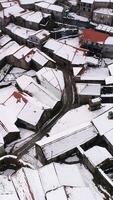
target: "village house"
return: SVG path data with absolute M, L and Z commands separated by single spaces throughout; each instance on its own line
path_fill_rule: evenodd
M 40 24 L 48 24 L 49 20 L 50 20 L 51 16 L 50 14 L 43 13 L 39 11 L 36 12 L 32 11 L 26 11 L 26 12 L 22 14 L 17 18 L 16 16 L 17 24 L 21 26 L 22 26 L 22 25 L 27 28 L 31 28 L 35 30 L 39 30 L 40 26 Z
M 103 186 L 112 196 L 113 194 L 113 177 L 112 179 L 113 175 L 112 171 L 113 165 L 113 158 L 109 158 L 107 159 L 100 164 L 97 169 L 97 179 L 96 177 L 97 182 Z
M 49 137 L 45 138 L 42 138 L 40 141 L 36 142 L 35 149 L 36 147 L 36 156 L 43 164 L 47 163 L 52 161 L 50 160 L 58 160 L 64 157 L 68 157 L 71 153 L 75 152 L 78 145 L 83 145 L 83 144 L 92 142 L 97 138 L 98 134 L 94 126 L 92 125 L 91 120 L 96 118 L 99 115 L 110 109 L 113 105 L 108 104 L 104 104 L 99 108 L 101 109 L 95 109 L 95 111 L 90 111 L 88 105 L 81 106 L 75 109 L 69 111 L 60 119 L 58 121 L 54 126 L 48 133 Z M 68 146 L 66 145 L 68 142 Z
M 17 14 L 22 12 L 25 10 L 18 5 L 20 4 L 16 4 L 12 6 L 11 6 L 0 11 L 0 26 L 3 30 L 4 28 L 7 24 L 11 22 L 11 14 L 12 16 L 15 12 Z
M 54 107 L 61 99 L 55 96 L 52 92 L 45 88 L 41 85 L 39 84 L 30 77 L 25 75 L 23 75 L 16 79 L 16 83 L 19 89 L 22 89 L 20 90 L 24 91 L 29 94 L 37 100 L 37 102 L 40 102 L 43 106 L 44 108 L 53 109 Z
M 49 38 L 50 36 L 50 32 L 46 30 L 42 29 L 38 31 L 34 34 L 29 36 L 27 42 L 27 43 L 30 47 L 34 47 L 32 46 L 40 48 L 41 50 L 41 48 L 44 44 Z
M 43 2 L 35 3 L 35 10 L 38 10 L 45 13 L 52 14 L 52 16 L 56 19 L 54 20 L 62 21 L 62 20 L 64 13 L 64 8 L 61 6 L 57 5 L 42 1 Z
M 94 0 L 80 0 L 79 3 L 79 9 L 80 15 L 84 16 L 85 17 L 89 17 L 90 18 L 92 14 L 93 8 L 93 4 Z
M 44 109 L 43 106 L 37 103 L 37 105 L 34 104 L 34 106 L 32 103 L 28 102 L 20 112 L 17 117 L 17 121 L 16 124 L 17 124 L 24 127 L 24 128 L 32 130 L 36 130 L 35 131 L 39 129 L 49 117 L 49 111 L 50 113 L 49 109 Z
M 36 76 L 37 78 L 44 87 L 50 91 L 52 91 L 52 93 L 59 98 L 61 98 L 64 90 L 64 80 L 62 71 L 55 69 L 53 69 L 45 67 L 43 68 L 37 72 L 36 71 Z
M 108 132 L 112 130 L 113 130 L 112 116 L 113 108 L 110 108 L 110 109 L 94 119 L 92 121 L 93 124 L 97 130 L 100 136 L 102 136 Z M 105 126 L 102 125 L 103 123 L 104 125 Z
M 27 44 L 27 41 L 30 35 L 36 34 L 36 31 L 35 31 L 31 29 L 23 28 L 25 27 L 18 26 L 12 23 L 9 24 L 9 25 L 5 27 L 5 32 L 9 35 L 15 40 L 19 43 L 22 44 Z
M 38 49 L 37 49 L 35 53 L 32 57 L 31 64 L 34 69 L 38 70 L 43 67 L 49 67 L 54 68 L 56 66 L 56 62 L 50 57 Z
M 107 132 L 103 135 L 103 139 L 107 144 L 108 149 L 113 156 L 113 139 L 112 134 L 113 136 L 112 132 L 113 134 L 113 130 L 111 130 Z
M 109 36 L 109 34 L 94 30 L 95 29 L 85 29 L 82 34 L 80 40 L 80 41 L 82 47 L 90 49 L 91 52 L 101 57 L 101 56 L 111 58 L 113 58 L 113 37 L 111 36 Z
M 12 0 L 8 1 L 4 0 L 6 1 L 1 1 L 0 4 L 0 10 L 13 6 L 18 4 L 18 2 L 16 1 L 10 1 Z
M 93 17 L 92 17 L 94 22 L 100 24 L 98 23 L 102 24 L 105 24 L 111 26 L 113 25 L 113 9 L 105 8 L 100 8 L 93 11 Z
M 24 199 L 33 200 L 49 200 L 54 198 L 57 199 L 59 198 L 63 200 L 70 200 L 75 198 L 76 196 L 76 199 L 82 200 L 85 195 L 87 194 L 87 200 L 95 200 L 94 195 L 90 187 L 86 185 L 86 184 L 83 178 L 80 170 L 79 167 L 73 164 L 73 165 L 54 163 L 52 163 L 46 166 L 42 167 L 37 170 L 27 163 L 23 162 L 22 160 L 18 160 L 16 156 L 7 155 L 9 156 L 5 156 L 0 159 L 1 167 L 1 168 L 3 172 L 7 169 L 8 170 L 9 168 L 13 170 L 15 172 L 10 174 L 10 181 L 7 174 L 1 174 L 0 179 L 1 188 L 0 193 L 0 198 L 7 200 L 26 200 Z M 35 180 L 35 182 L 33 185 L 33 180 Z M 8 166 L 6 166 L 6 163 L 8 163 Z
M 20 45 L 18 44 L 14 41 L 11 41 L 9 42 L 4 46 L 0 49 L 0 60 L 1 68 L 4 64 L 9 63 L 10 65 L 10 60 L 12 55 L 19 49 L 20 49 Z
M 28 28 L 26 26 L 26 18 L 35 13 L 34 11 L 30 10 L 23 10 L 22 12 L 18 13 L 13 13 L 11 16 L 11 22 L 12 22 L 20 26 Z
M 12 37 L 10 37 L 7 35 L 2 34 L 4 35 L 0 36 L 0 49 L 4 46 L 13 39 L 10 38 Z
M 20 49 L 18 50 L 11 56 L 10 63 L 11 64 L 15 66 L 26 70 L 30 69 L 31 65 L 30 66 L 32 57 L 33 56 L 36 51 L 37 50 L 32 48 L 31 50 L 29 47 L 25 46 L 20 46 Z
M 34 9 L 34 3 L 36 2 L 36 0 L 30 0 L 28 1 L 28 0 L 19 0 L 20 5 L 22 8 L 24 8 L 24 9 L 30 9 L 30 10 L 33 10 Z M 38 0 L 37 1 L 38 1 Z
M 53 56 L 53 58 L 58 64 L 62 66 L 62 68 L 73 66 L 74 67 L 84 66 L 85 64 L 96 65 L 98 64 L 98 60 L 92 57 L 87 56 L 87 54 L 88 50 L 86 49 L 76 47 L 72 47 L 72 46 L 61 42 L 53 39 L 49 39 L 45 44 L 44 47 L 43 45 L 45 51 L 51 56 Z
M 84 83 L 86 84 L 82 84 L 82 89 L 78 92 L 78 96 L 79 100 L 77 101 L 79 101 L 79 105 L 88 104 L 90 99 L 94 99 L 95 98 L 100 97 L 101 93 L 101 85 L 99 84 L 88 84 Z
M 96 52 L 100 53 L 106 40 L 109 36 L 108 34 L 97 31 L 94 31 L 96 30 L 89 28 L 91 29 L 85 29 L 82 34 L 80 38 L 80 40 L 81 46 L 82 46 L 86 48 L 88 48 L 93 51 Z
M 109 71 L 107 67 L 86 67 L 86 69 L 82 70 L 81 73 L 80 73 L 75 77 L 75 81 L 77 76 L 77 80 L 79 80 L 76 82 L 85 83 L 90 83 L 91 85 L 91 83 L 95 84 L 93 83 L 98 84 L 98 83 L 101 84 L 105 84 L 105 80 L 109 75 Z
M 87 17 L 91 19 L 92 17 L 93 11 L 94 9 L 103 8 L 113 8 L 113 2 L 109 0 L 80 0 L 79 3 L 80 15 Z
M 111 36 L 113 36 L 113 27 L 111 26 L 110 26 L 103 24 L 97 24 L 95 28 L 96 30 L 107 33 Z
M 82 155 L 83 161 L 83 162 L 93 174 L 95 174 L 98 166 L 100 164 L 104 161 L 109 158 L 112 158 L 112 156 L 105 147 L 97 146 L 92 146 L 94 147 L 87 149 L 89 150 L 84 151 L 81 147 L 78 147 L 78 150 L 81 155 Z
M 104 57 L 113 58 L 113 36 L 109 36 L 105 41 L 104 46 L 103 44 L 102 54 Z

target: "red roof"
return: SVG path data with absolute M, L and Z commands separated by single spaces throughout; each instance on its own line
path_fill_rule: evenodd
M 85 41 L 96 42 L 103 42 L 103 44 L 109 35 L 105 33 L 102 33 L 98 31 L 96 31 L 93 29 L 85 29 L 83 32 L 81 39 Z

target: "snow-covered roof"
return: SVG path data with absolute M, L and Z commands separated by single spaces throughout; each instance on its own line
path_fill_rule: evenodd
M 98 131 L 100 135 L 103 135 L 113 129 L 113 123 L 112 119 L 110 119 L 108 118 L 108 114 L 110 111 L 113 112 L 113 108 L 110 109 L 104 113 L 92 120 L 92 121 L 94 125 Z
M 93 126 L 89 123 L 84 123 L 86 124 L 81 124 L 81 126 L 77 127 L 68 128 L 67 130 L 63 131 L 56 132 L 58 133 L 56 134 L 50 135 L 49 137 L 41 139 L 40 141 L 36 142 L 36 147 L 38 146 L 43 153 L 46 159 L 49 160 L 50 160 L 57 157 L 62 155 L 74 149 L 79 145 L 82 145 L 89 141 L 93 139 L 97 136 L 97 133 Z M 38 155 L 38 152 L 37 153 Z
M 48 192 L 46 195 L 47 200 L 53 200 L 54 197 L 54 200 L 62 199 L 63 200 L 67 200 L 67 196 L 65 192 L 64 187 L 61 187 L 57 189 L 52 191 Z
M 85 196 L 86 198 L 87 196 L 87 200 L 95 200 L 95 198 L 93 194 L 90 189 L 91 188 L 85 187 L 79 187 L 77 188 L 67 188 L 66 191 L 67 195 L 69 195 L 69 200 L 83 200 Z
M 108 158 L 111 158 L 112 156 L 106 149 L 106 148 L 98 146 L 96 146 L 92 147 L 92 148 L 87 150 L 85 153 L 85 154 L 88 159 L 95 167 L 101 163 Z
M 105 82 L 107 86 L 108 85 L 113 84 L 113 76 L 109 76 L 105 78 Z
M 28 102 L 20 112 L 17 118 L 28 124 L 33 125 L 31 126 L 36 126 L 38 123 L 44 111 L 44 110 L 43 108 L 32 104 Z
M 97 30 L 103 31 L 109 33 L 113 33 L 113 27 L 111 26 L 106 25 L 102 24 L 98 24 L 96 27 Z
M 45 107 L 53 108 L 55 105 L 60 99 L 59 99 L 51 92 L 39 84 L 34 81 L 31 77 L 24 75 L 18 78 L 17 79 L 16 81 L 19 87 L 23 90 L 27 91 L 32 94 L 35 99 L 37 99 L 37 101 L 41 102 L 44 106 Z
M 0 38 L 0 49 L 2 47 L 10 41 L 11 41 L 11 38 L 7 35 L 2 35 Z
M 1 175 L 0 178 L 0 199 L 3 200 L 19 200 L 13 184 L 9 179 L 8 181 L 8 177 L 4 175 L 5 176 Z
M 37 50 L 34 55 L 33 54 L 32 60 L 39 64 L 40 66 L 44 67 L 48 62 L 49 61 L 53 62 L 54 63 L 56 62 L 44 53 L 41 51 L 37 49 Z
M 0 60 L 1 60 L 8 56 L 13 54 L 22 47 L 17 43 L 15 41 L 11 41 L 8 43 L 0 49 Z
M 109 76 L 109 73 L 108 68 L 103 68 L 95 67 L 97 68 L 90 67 L 88 69 L 87 67 L 85 71 L 81 76 L 81 80 L 93 80 L 98 81 L 96 80 L 104 81 L 107 76 Z
M 103 44 L 108 45 L 113 45 L 113 37 L 111 36 L 109 36 L 105 41 L 105 43 Z
M 99 8 L 93 11 L 93 12 L 98 14 L 107 15 L 108 16 L 109 15 L 113 16 L 113 9 L 105 8 Z
M 74 76 L 76 76 L 82 71 L 83 67 L 74 67 L 73 70 Z
M 101 90 L 101 85 L 99 84 L 86 84 L 84 88 L 82 89 L 84 90 L 80 90 L 82 91 L 78 94 L 83 95 L 87 95 L 96 96 L 100 96 Z
M 26 28 L 16 25 L 12 23 L 11 23 L 7 25 L 6 28 L 6 29 L 16 35 L 17 35 L 22 38 L 27 39 L 29 39 L 27 38 L 31 35 L 37 34 L 35 33 L 37 32 L 31 29 Z
M 94 0 L 81 0 L 82 4 L 83 3 L 93 4 L 94 2 Z
M 34 53 L 35 53 L 35 49 L 32 49 L 26 46 L 21 46 L 21 47 L 14 55 L 14 57 L 18 59 L 22 59 L 23 57 L 27 62 L 27 56 L 30 58 L 30 55 Z M 32 59 L 30 59 L 30 60 L 31 60 Z
M 10 17 L 12 15 L 16 15 L 17 13 L 17 15 L 25 10 L 23 8 L 18 5 L 20 4 L 16 4 L 16 5 L 11 6 L 5 9 L 4 8 L 4 12 L 3 10 L 1 11 L 0 11 L 4 18 L 4 15 L 6 17 Z
M 91 57 L 86 56 L 86 54 L 88 50 L 80 48 L 74 47 L 70 45 L 63 43 L 59 41 L 57 41 L 53 39 L 49 39 L 45 44 L 44 47 L 50 50 L 51 51 L 57 56 L 63 59 L 68 61 L 73 65 L 77 65 L 91 63 L 89 64 L 97 65 L 98 63 L 98 59 Z
M 64 89 L 64 80 L 62 71 L 56 69 L 48 68 L 43 68 L 37 72 L 36 71 L 36 75 L 43 85 L 43 86 L 46 85 L 42 83 L 44 83 L 44 79 L 45 80 L 55 87 L 56 88 L 61 91 L 65 90 Z
M 47 192 L 55 189 L 62 186 L 77 187 L 84 187 L 85 185 L 81 175 L 80 171 L 77 166 L 73 165 L 62 164 L 56 163 L 51 163 L 39 169 L 39 173 L 41 181 L 42 184 L 44 189 L 45 193 Z
M 86 123 L 88 123 L 94 118 L 100 115 L 106 111 L 113 107 L 113 104 L 103 104 L 101 108 L 102 109 L 99 109 L 95 111 L 93 111 L 93 112 L 88 109 L 89 106 L 88 105 L 84 105 L 79 107 L 75 109 L 73 109 L 69 111 L 65 114 L 64 115 L 64 116 L 60 118 L 50 131 L 49 134 L 49 135 L 58 134 L 60 132 L 66 131 L 70 128 L 74 127 L 75 129 L 75 130 L 81 126 L 86 125 Z
M 50 36 L 50 32 L 44 29 L 42 29 L 38 31 L 37 32 L 35 35 L 39 40 L 43 40 L 45 38 Z
M 38 173 L 38 171 L 29 169 L 27 168 L 23 168 L 19 170 L 11 177 L 11 181 L 12 180 L 16 191 L 19 197 L 19 199 L 24 200 L 28 199 L 30 200 L 37 199 L 41 200 L 45 200 L 45 196 L 40 180 Z
M 51 11 L 62 12 L 63 12 L 63 7 L 58 5 L 52 4 L 46 1 L 42 1 L 38 3 L 35 3 L 35 5 L 41 8 L 45 8 Z
M 110 72 L 110 75 L 113 76 L 113 63 L 112 63 L 108 65 L 108 68 Z

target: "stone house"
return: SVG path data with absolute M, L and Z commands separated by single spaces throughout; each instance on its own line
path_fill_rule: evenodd
M 92 18 L 94 22 L 100 24 L 98 23 L 107 25 L 112 26 L 113 24 L 113 9 L 105 8 L 100 8 L 93 11 L 93 17 Z

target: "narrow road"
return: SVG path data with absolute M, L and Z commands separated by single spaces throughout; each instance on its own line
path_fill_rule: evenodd
M 43 137 L 47 134 L 52 127 L 57 121 L 60 118 L 69 110 L 75 106 L 78 106 L 75 104 L 76 98 L 76 90 L 73 77 L 68 70 L 64 70 L 66 71 L 62 74 L 64 74 L 64 78 L 65 86 L 63 97 L 62 96 L 63 105 L 62 107 L 56 115 L 51 119 L 46 122 L 39 131 L 36 132 L 36 133 L 31 140 L 26 142 L 18 149 L 11 152 L 13 154 L 17 156 L 20 158 L 25 154 L 29 151 L 28 150 L 34 146 L 36 141 L 40 140 Z

